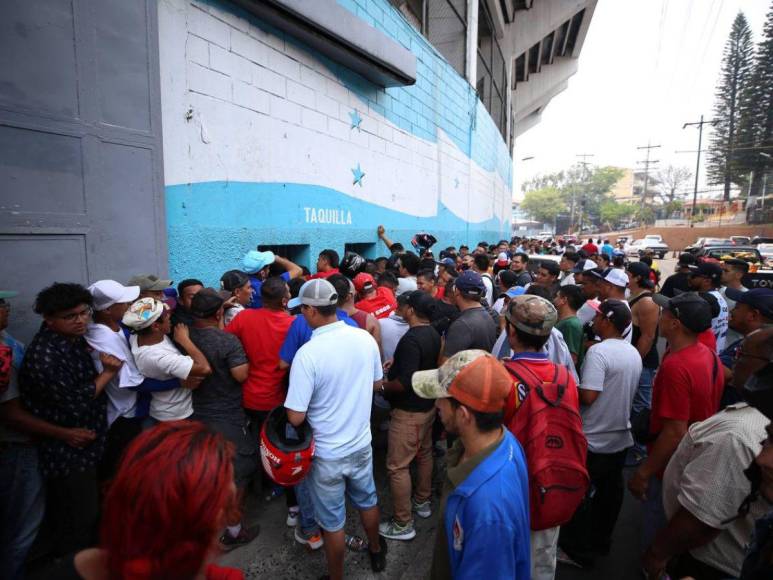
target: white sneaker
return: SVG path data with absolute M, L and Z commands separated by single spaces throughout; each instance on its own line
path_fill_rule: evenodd
M 296 527 L 294 531 L 294 536 L 296 541 L 307 546 L 312 550 L 316 550 L 320 548 L 324 545 L 324 541 L 320 533 L 306 534 L 301 531 L 300 527 Z
M 431 501 L 429 500 L 422 502 L 417 502 L 414 497 L 412 500 L 412 508 L 415 513 L 420 517 L 425 519 L 430 518 L 432 514 Z
M 384 537 L 389 539 L 406 541 L 412 539 L 416 536 L 416 532 L 413 523 L 399 524 L 393 518 L 391 520 L 379 523 L 379 534 Z
M 286 524 L 289 527 L 295 527 L 299 524 L 300 518 L 300 508 L 290 508 L 287 515 Z

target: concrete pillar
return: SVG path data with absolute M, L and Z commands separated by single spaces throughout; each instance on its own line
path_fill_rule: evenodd
M 477 79 L 477 52 L 478 30 L 478 22 L 479 0 L 467 0 L 467 21 L 466 54 L 466 76 L 469 83 L 475 88 Z

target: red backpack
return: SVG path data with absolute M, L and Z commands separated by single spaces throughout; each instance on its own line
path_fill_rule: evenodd
M 526 456 L 529 480 L 531 529 L 536 531 L 558 526 L 569 521 L 584 498 L 589 485 L 589 478 L 586 466 L 587 441 L 582 429 L 577 388 L 570 391 L 568 370 L 562 365 L 556 365 L 552 382 L 544 381 L 520 361 L 505 361 L 505 367 L 529 392 L 513 416 L 506 422 L 506 426 L 522 445 Z

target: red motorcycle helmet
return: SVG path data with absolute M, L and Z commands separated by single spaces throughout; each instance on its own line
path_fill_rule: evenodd
M 273 481 L 279 485 L 287 487 L 294 486 L 303 480 L 310 472 L 315 449 L 315 445 L 310 426 L 306 421 L 298 427 L 293 427 L 288 421 L 285 406 L 278 406 L 271 411 L 262 426 L 260 440 L 260 452 L 262 464 L 265 471 Z

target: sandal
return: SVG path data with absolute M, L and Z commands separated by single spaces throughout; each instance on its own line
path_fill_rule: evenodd
M 363 552 L 369 550 L 369 544 L 366 539 L 356 535 L 352 535 L 346 534 L 345 539 L 345 543 L 348 549 L 355 552 Z

